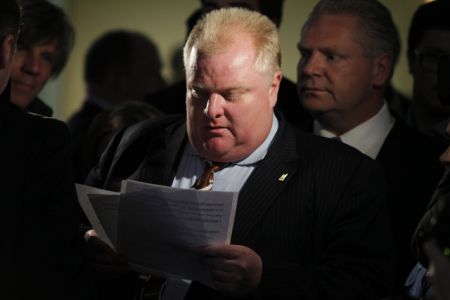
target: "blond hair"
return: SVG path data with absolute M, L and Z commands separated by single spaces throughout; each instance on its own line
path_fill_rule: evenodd
M 218 53 L 221 49 L 225 49 L 229 43 L 235 39 L 237 32 L 246 33 L 252 38 L 257 52 L 257 57 L 254 63 L 255 68 L 260 71 L 272 75 L 281 69 L 281 56 L 277 29 L 274 23 L 267 17 L 257 12 L 241 8 L 224 8 L 226 9 L 213 10 L 202 18 L 195 26 L 190 33 L 184 48 L 184 66 L 188 71 L 191 52 L 194 46 L 201 52 L 207 54 L 211 54 Z

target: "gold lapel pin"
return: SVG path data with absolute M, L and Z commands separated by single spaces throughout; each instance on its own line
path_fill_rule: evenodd
M 283 174 L 277 179 L 281 182 L 285 181 L 286 177 L 287 179 L 288 173 L 284 173 L 286 174 Z

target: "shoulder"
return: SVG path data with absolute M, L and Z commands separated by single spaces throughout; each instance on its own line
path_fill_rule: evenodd
M 129 127 L 124 129 L 119 135 L 122 141 L 122 144 L 127 143 L 127 144 L 132 143 L 140 139 L 145 139 L 153 137 L 165 136 L 186 123 L 186 118 L 182 115 L 170 115 L 157 118 L 142 121 Z
M 27 110 L 33 113 L 39 114 L 45 116 L 50 117 L 53 115 L 53 111 L 51 107 L 46 104 L 45 102 L 40 99 L 36 97 L 27 107 Z
M 369 174 L 379 173 L 381 177 L 382 171 L 381 167 L 377 162 L 353 148 L 343 143 L 318 136 L 312 134 L 292 127 L 287 125 L 284 137 L 282 137 L 285 141 L 281 143 L 285 147 L 291 143 L 293 145 L 298 158 L 298 168 L 310 168 L 312 174 L 326 178 L 336 178 L 339 180 L 347 179 L 362 173 Z
M 438 140 L 428 136 L 409 126 L 401 120 L 397 119 L 392 129 L 386 139 L 380 152 L 379 157 L 381 159 L 394 155 L 399 159 L 413 159 L 416 164 L 422 161 L 432 164 L 438 164 L 438 159 L 441 154 L 446 148 L 445 144 Z
M 178 143 L 167 144 L 167 140 L 176 141 L 181 141 L 186 135 L 184 116 L 172 115 L 159 118 L 146 120 L 119 131 L 112 139 L 103 153 L 98 164 L 91 173 L 86 181 L 89 184 L 95 186 L 104 186 L 113 182 L 118 178 L 126 178 L 138 168 L 143 162 L 149 153 L 157 153 L 166 154 L 177 150 Z
M 47 136 L 54 139 L 51 134 L 55 134 L 69 135 L 68 133 L 67 126 L 61 121 L 48 117 L 26 111 L 8 102 L 3 102 L 1 105 L 2 114 L 4 119 L 3 122 L 6 122 L 6 126 L 18 134 L 21 130 L 21 134 L 28 138 L 32 138 L 38 135 L 42 137 Z
M 24 122 L 27 130 L 31 133 L 39 133 L 42 137 L 46 136 L 50 139 L 54 140 L 62 138 L 69 139 L 69 132 L 67 127 L 65 123 L 59 120 L 52 118 L 32 113 L 27 113 L 24 117 Z

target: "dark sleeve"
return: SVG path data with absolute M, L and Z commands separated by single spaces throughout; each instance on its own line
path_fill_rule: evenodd
M 29 127 L 29 139 L 26 159 L 26 173 L 24 187 L 25 191 L 24 220 L 24 229 L 23 248 L 25 252 L 23 264 L 25 293 L 32 291 L 38 295 L 46 295 L 45 299 L 52 299 L 56 296 L 67 299 L 80 298 L 83 293 L 82 278 L 82 272 L 83 258 L 81 254 L 79 228 L 79 208 L 76 196 L 71 167 L 69 133 L 64 123 L 51 119 L 32 116 L 27 120 Z
M 387 295 L 390 291 L 393 279 L 393 256 L 394 250 L 392 236 L 386 210 L 386 192 L 387 188 L 381 168 L 369 159 L 363 159 L 353 174 L 346 183 L 342 194 L 332 216 L 328 234 L 325 241 L 324 256 L 313 269 L 312 299 L 377 299 Z
M 412 245 L 415 256 L 423 266 L 428 267 L 428 260 L 426 256 L 423 252 L 422 243 L 431 238 L 435 238 L 440 246 L 444 248 L 449 246 L 450 224 L 450 172 L 446 171 L 443 177 L 437 186 L 431 199 L 426 212 L 418 224 L 412 239 Z
M 85 180 L 85 184 L 88 185 L 100 188 L 106 188 L 108 179 L 108 175 L 110 174 L 112 163 L 116 155 L 116 152 L 122 139 L 124 133 L 126 130 L 125 128 L 114 135 L 103 153 L 100 158 L 99 162 L 90 172 Z M 120 185 L 115 186 L 115 190 L 120 190 Z M 108 186 L 107 189 L 114 189 L 114 187 Z M 118 180 L 118 185 L 121 182 Z

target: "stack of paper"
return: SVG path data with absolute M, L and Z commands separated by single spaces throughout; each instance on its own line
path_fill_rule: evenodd
M 206 268 L 198 262 L 196 251 L 199 247 L 216 244 L 229 244 L 231 236 L 238 196 L 238 193 L 227 192 L 200 191 L 188 189 L 181 189 L 144 183 L 130 180 L 122 181 L 121 193 L 99 189 L 84 185 L 77 185 L 77 192 L 79 201 L 86 215 L 100 238 L 120 253 L 127 257 L 131 266 L 138 271 L 147 273 L 195 280 L 211 286 L 211 278 Z

